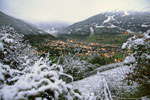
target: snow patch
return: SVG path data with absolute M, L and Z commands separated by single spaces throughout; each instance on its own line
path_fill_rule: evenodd
M 150 26 L 146 25 L 142 24 L 141 27 L 148 27 Z
M 44 32 L 40 31 L 39 31 L 40 34 Z
M 110 25 L 112 26 L 105 26 L 108 28 L 115 28 L 118 27 L 112 24 Z
M 3 44 L 4 43 L 0 42 L 0 51 L 3 51 L 4 49 Z
M 126 11 L 124 11 L 124 16 L 126 16 L 130 14 Z
M 116 15 L 111 15 L 113 16 L 108 16 L 106 20 L 103 21 L 103 24 L 106 23 L 110 22 L 111 20 L 115 20 L 114 17 Z
M 96 28 L 103 28 L 106 27 L 102 25 L 100 26 L 95 25 Z
M 125 64 L 130 63 L 132 63 L 136 61 L 134 56 L 132 55 L 128 56 L 127 56 L 124 61 Z
M 94 35 L 94 31 L 93 27 L 90 27 L 90 35 Z

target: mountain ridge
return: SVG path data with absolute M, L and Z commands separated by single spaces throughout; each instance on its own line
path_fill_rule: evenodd
M 49 33 L 45 32 L 34 25 L 28 22 L 26 22 L 22 20 L 15 18 L 6 14 L 1 11 L 0 12 L 0 27 L 2 27 L 4 25 L 13 27 L 18 33 L 21 33 L 26 35 L 31 34 L 39 35 L 42 34 L 47 34 Z
M 93 34 L 91 33 L 98 34 L 104 34 L 102 33 L 111 34 L 118 34 L 124 32 L 130 32 L 128 33 L 137 32 L 144 32 L 150 29 L 150 12 L 146 12 L 132 11 L 116 11 L 112 12 L 105 12 L 95 15 L 84 20 L 83 21 L 77 22 L 71 25 L 64 29 L 62 33 L 64 34 L 79 35 L 79 36 L 82 35 L 88 36 Z

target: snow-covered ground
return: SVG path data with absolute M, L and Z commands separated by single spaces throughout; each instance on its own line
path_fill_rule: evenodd
M 85 74 L 85 77 L 88 77 L 94 75 L 98 72 L 104 72 L 104 71 L 112 69 L 123 66 L 123 62 L 119 63 L 114 63 L 106 65 L 101 66 L 97 68 L 92 71 L 89 72 Z
M 123 67 L 120 67 L 109 70 L 101 72 L 97 72 L 97 74 L 86 78 L 82 80 L 81 80 L 71 83 L 75 89 L 79 89 L 79 91 L 81 91 L 84 95 L 88 95 L 92 93 L 96 94 L 97 95 L 102 95 L 103 92 L 104 94 L 104 84 L 107 82 L 108 86 L 112 92 L 112 90 L 119 92 L 120 91 L 129 92 L 135 90 L 136 86 L 137 85 L 129 86 L 125 83 L 124 84 L 123 80 L 127 72 L 129 72 L 129 67 L 125 66 L 121 66 Z M 105 79 L 106 81 L 104 81 Z

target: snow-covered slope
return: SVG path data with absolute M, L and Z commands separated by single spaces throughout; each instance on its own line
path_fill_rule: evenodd
M 101 95 L 103 95 L 104 89 L 104 85 L 107 81 L 108 86 L 110 90 L 110 91 L 114 91 L 119 92 L 120 90 L 124 90 L 124 92 L 127 92 L 134 91 L 136 86 L 137 85 L 129 86 L 125 83 L 123 81 L 124 77 L 125 77 L 127 72 L 129 72 L 129 67 L 125 66 L 121 66 L 123 67 L 120 67 L 109 70 L 102 72 L 97 72 L 97 74 L 86 78 L 82 80 L 71 83 L 75 89 L 79 89 L 84 95 L 90 95 L 92 93 L 96 94 L 100 96 Z

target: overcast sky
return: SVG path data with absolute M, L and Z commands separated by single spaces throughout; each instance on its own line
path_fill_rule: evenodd
M 33 22 L 40 21 L 64 21 L 72 23 L 75 22 L 83 20 L 89 17 L 99 13 L 101 12 L 113 10 L 144 10 L 150 7 L 150 0 L 0 0 L 0 10 L 12 16 L 29 21 Z

